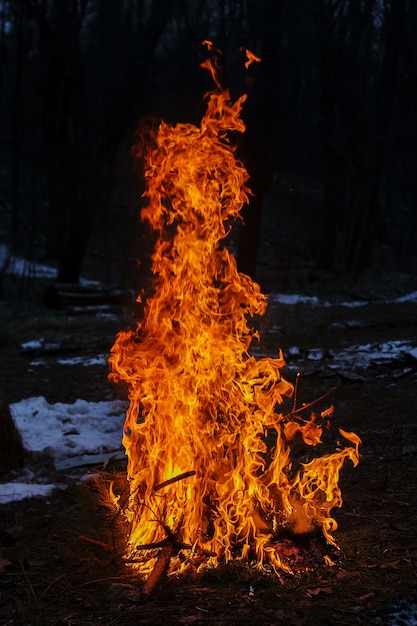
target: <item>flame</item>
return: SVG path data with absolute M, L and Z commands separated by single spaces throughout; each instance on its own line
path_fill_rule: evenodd
M 155 284 L 154 295 L 147 300 L 143 319 L 134 328 L 119 332 L 110 355 L 111 380 L 127 382 L 130 400 L 123 432 L 123 443 L 128 458 L 129 504 L 126 513 L 131 525 L 126 554 L 144 574 L 152 570 L 159 548 L 169 539 L 182 549 L 181 558 L 172 559 L 172 569 L 179 570 L 182 562 L 199 564 L 208 560 L 254 559 L 259 567 L 268 562 L 275 568 L 288 569 L 273 546 L 273 537 L 281 526 L 290 526 L 297 533 L 319 526 L 330 543 L 337 525 L 329 512 L 343 503 L 338 485 L 339 472 L 347 458 L 357 465 L 359 438 L 351 432 L 339 431 L 352 445 L 299 466 L 297 471 L 291 458 L 291 444 L 300 438 L 306 446 L 317 447 L 332 409 L 303 421 L 298 409 L 284 415 L 277 410 L 285 399 L 293 396 L 294 386 L 282 377 L 283 357 L 256 359 L 249 351 L 252 341 L 260 338 L 249 322 L 266 311 L 266 298 L 256 283 L 238 271 L 235 259 L 223 242 L 248 198 L 248 174 L 229 139 L 230 131 L 244 132 L 245 127 L 240 115 L 246 94 L 233 103 L 227 90 L 220 86 L 218 53 L 210 42 L 205 42 L 212 57 L 201 65 L 210 71 L 217 87 L 207 95 L 207 108 L 199 127 L 189 124 L 168 125 L 162 121 L 156 137 L 156 146 L 146 156 L 147 205 L 141 214 L 158 235 L 152 259 Z M 248 52 L 248 62 L 259 59 Z
M 248 69 L 250 65 L 254 62 L 261 62 L 261 58 L 255 55 L 254 53 L 247 49 L 242 47 L 240 51 L 244 51 L 246 55 L 245 68 Z

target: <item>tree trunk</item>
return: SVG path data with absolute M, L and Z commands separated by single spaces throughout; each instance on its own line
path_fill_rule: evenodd
M 248 206 L 243 208 L 242 215 L 243 221 L 239 235 L 237 261 L 239 270 L 255 279 L 264 199 L 264 195 L 270 189 L 272 172 L 271 161 L 271 138 L 276 116 L 276 89 L 277 83 L 276 74 L 279 63 L 279 37 L 283 4 L 283 0 L 266 0 L 262 16 L 263 48 L 261 53 L 262 61 L 262 80 L 256 82 L 247 102 L 247 130 L 243 140 L 244 159 L 250 176 L 249 185 L 253 193 Z
M 20 180 L 21 158 L 20 148 L 22 93 L 23 32 L 22 31 L 22 21 L 20 13 L 16 12 L 15 18 L 16 30 L 16 53 L 15 70 L 13 90 L 12 131 L 12 161 L 11 194 L 12 228 L 11 250 L 13 254 L 16 252 L 16 248 L 19 238 L 19 192 Z
M 406 0 L 393 0 L 385 3 L 385 12 L 383 28 L 385 35 L 384 42 L 385 48 L 379 81 L 375 96 L 375 118 L 377 122 L 373 163 L 368 176 L 368 181 L 364 182 L 365 191 L 362 196 L 361 203 L 364 207 L 357 219 L 355 227 L 356 235 L 353 240 L 353 246 L 348 259 L 348 269 L 356 273 L 372 267 L 373 261 L 373 250 L 379 243 L 382 236 L 386 205 L 388 201 L 386 188 L 383 180 L 384 164 L 392 148 L 388 140 L 392 127 L 396 122 L 396 94 L 398 85 L 397 76 L 401 42 L 402 42 L 406 7 Z M 368 188 L 370 193 L 366 193 L 365 184 Z
M 66 2 L 54 0 L 54 21 L 40 20 L 44 54 L 48 67 L 45 94 L 44 124 L 48 156 L 49 202 L 47 247 L 49 256 L 59 261 L 58 280 L 64 282 L 78 282 L 94 222 L 96 211 L 108 189 L 108 181 L 116 149 L 133 117 L 144 114 L 140 102 L 147 69 L 158 40 L 175 5 L 171 0 L 157 0 L 152 3 L 151 13 L 145 25 L 142 40 L 131 50 L 125 40 L 120 42 L 121 50 L 113 85 L 109 69 L 114 71 L 114 43 L 108 55 L 100 51 L 109 66 L 99 66 L 93 76 L 87 75 L 86 60 L 82 57 L 81 40 L 86 4 L 73 0 Z M 106 49 L 123 5 L 112 2 L 101 2 L 97 18 L 101 20 L 96 52 Z M 126 75 L 124 82 L 120 77 L 120 67 Z M 114 88 L 121 87 L 114 96 Z M 122 30 L 116 34 L 121 37 Z

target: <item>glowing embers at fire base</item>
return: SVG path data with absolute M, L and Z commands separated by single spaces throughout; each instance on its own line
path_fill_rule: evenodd
M 244 559 L 286 569 L 272 541 L 282 527 L 302 532 L 319 526 L 329 542 L 335 544 L 331 533 L 338 527 L 330 511 L 342 505 L 338 476 L 346 458 L 357 464 L 359 439 L 355 434 L 339 431 L 352 445 L 296 465 L 291 453 L 295 441 L 310 450 L 321 443 L 323 427 L 329 421 L 331 409 L 305 420 L 295 406 L 284 416 L 277 408 L 294 392 L 293 385 L 282 378 L 283 357 L 257 359 L 248 352 L 253 339 L 259 339 L 248 320 L 265 312 L 266 299 L 255 282 L 238 272 L 235 259 L 223 243 L 231 223 L 248 200 L 247 171 L 236 158 L 228 131 L 245 131 L 240 115 L 246 95 L 233 102 L 219 83 L 215 50 L 207 43 L 213 58 L 202 65 L 211 72 L 217 87 L 207 97 L 207 109 L 199 127 L 190 124 L 160 125 L 155 148 L 146 155 L 147 205 L 141 213 L 158 235 L 153 255 L 154 294 L 146 303 L 144 318 L 135 329 L 118 333 L 110 358 L 112 380 L 127 382 L 130 402 L 126 417 L 123 440 L 128 460 L 129 504 L 125 511 L 131 527 L 126 556 L 144 573 L 151 571 L 163 546 L 169 545 L 170 571 L 220 560 Z M 247 61 L 260 60 L 248 53 Z

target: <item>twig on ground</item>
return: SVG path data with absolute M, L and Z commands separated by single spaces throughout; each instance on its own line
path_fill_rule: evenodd
M 297 409 L 294 408 L 294 404 L 290 412 L 284 416 L 284 419 L 288 419 L 293 415 L 298 414 L 310 408 L 319 402 L 327 397 L 336 390 L 336 387 L 333 387 L 330 389 L 325 393 L 319 397 L 312 401 L 303 405 Z
M 38 606 L 39 604 L 38 599 L 34 591 L 33 587 L 24 567 L 23 563 L 21 560 L 19 561 L 22 571 L 22 572 L 27 583 L 32 596 L 35 601 Z
M 94 539 L 84 535 L 79 535 L 76 533 L 73 534 L 77 534 L 78 537 L 83 540 L 108 550 L 110 549 L 109 545 L 105 543 Z

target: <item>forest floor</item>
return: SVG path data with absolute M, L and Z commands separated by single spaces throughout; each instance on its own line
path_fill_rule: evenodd
M 302 372 L 298 391 L 300 403 L 311 401 L 335 387 L 328 400 L 335 405 L 334 427 L 356 432 L 362 440 L 360 464 L 354 469 L 348 461 L 341 477 L 343 508 L 334 512 L 340 528 L 333 534 L 339 545 L 333 566 L 324 565 L 313 539 L 309 556 L 309 542 L 291 547 L 299 560 L 293 575 L 261 575 L 249 567 L 224 565 L 203 574 L 166 579 L 149 598 L 142 593 L 142 582 L 122 564 L 120 526 L 114 522 L 113 513 L 100 503 L 100 490 L 94 482 L 80 482 L 73 472 L 65 489 L 54 492 L 47 500 L 34 498 L 0 505 L 0 625 L 86 625 L 172 624 L 213 625 L 264 624 L 323 625 L 416 624 L 417 586 L 417 359 L 405 354 L 398 359 L 376 362 L 367 367 L 332 368 L 331 352 L 353 346 L 379 345 L 397 341 L 412 341 L 417 348 L 417 302 L 396 302 L 395 298 L 417 290 L 417 281 L 409 277 L 388 277 L 378 283 L 370 277 L 358 283 L 311 284 L 310 295 L 316 295 L 333 306 L 302 304 L 289 305 L 271 304 L 261 324 L 262 342 L 258 350 L 276 356 L 281 347 L 289 364 L 284 376 L 293 380 L 297 370 Z M 92 356 L 109 351 L 116 332 L 127 324 L 127 311 L 118 311 L 111 317 L 46 310 L 37 304 L 2 301 L 0 305 L 0 386 L 10 403 L 41 394 L 50 402 L 72 402 L 79 398 L 94 401 L 123 397 L 123 390 L 108 383 L 106 366 L 58 366 L 56 353 L 45 354 L 36 370 L 29 366 L 30 357 L 20 345 L 42 335 L 48 343 L 59 341 L 60 354 Z M 33 472 L 45 472 L 62 481 L 52 463 L 44 458 L 28 459 Z M 117 475 L 125 469 L 122 461 L 107 467 L 106 471 Z M 358 307 L 345 307 L 343 302 L 361 300 L 368 303 Z

